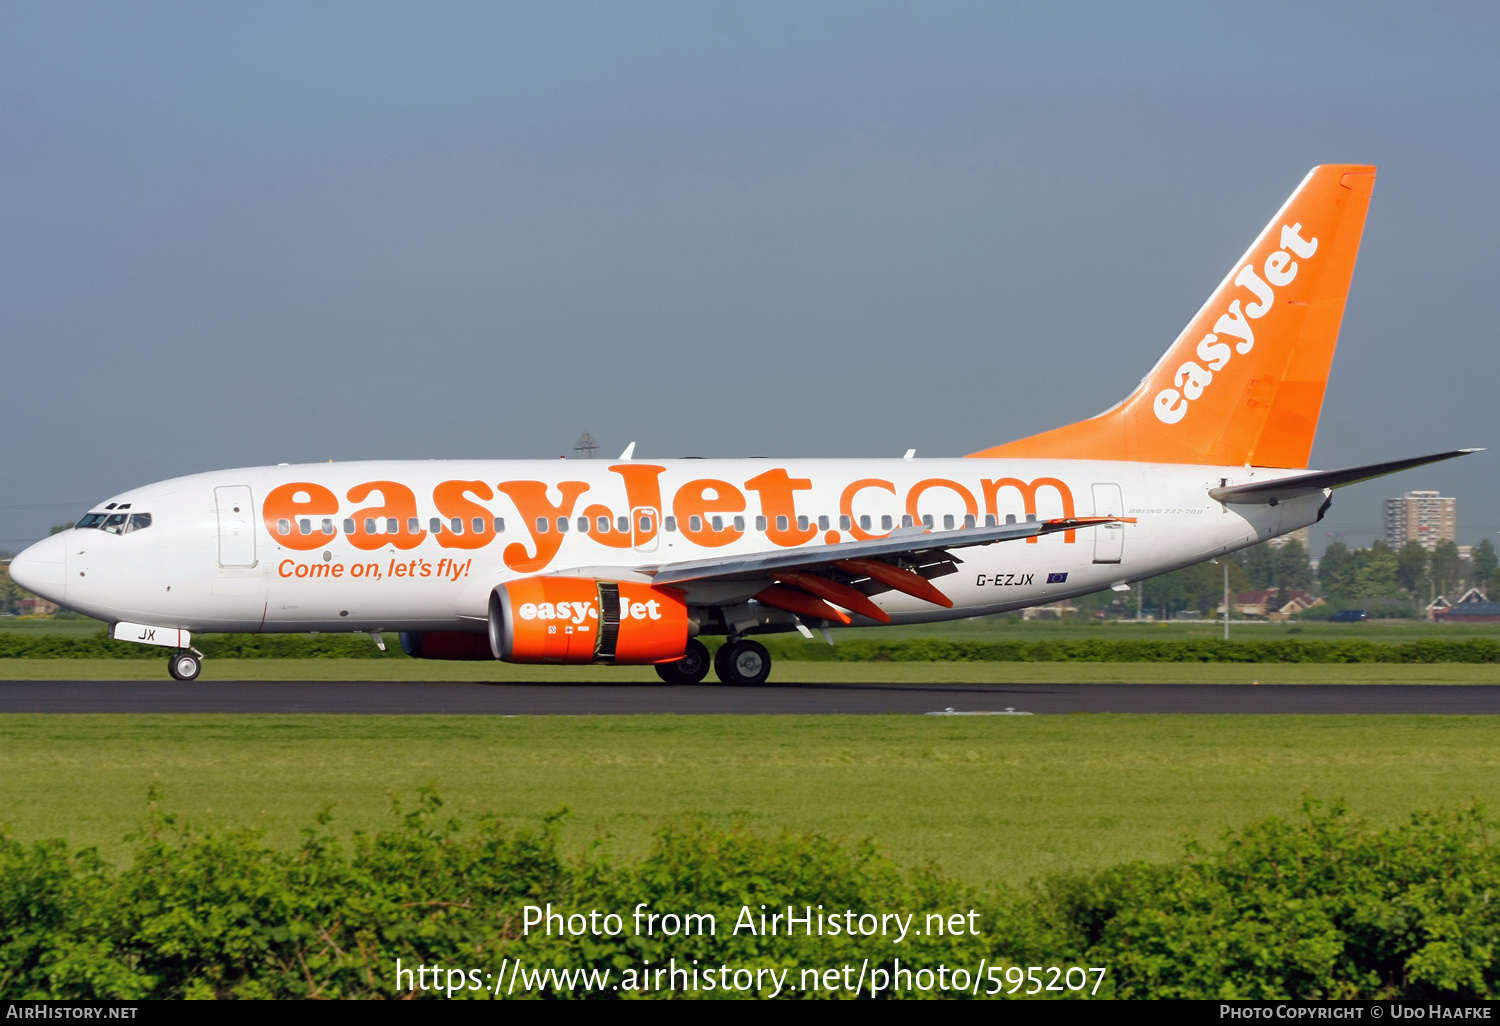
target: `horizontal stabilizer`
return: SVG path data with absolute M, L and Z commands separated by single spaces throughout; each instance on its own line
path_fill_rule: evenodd
M 1282 501 L 1377 478 L 1408 469 L 1442 461 L 1485 450 L 1474 447 L 1425 456 L 1363 466 L 1316 472 L 1260 482 L 1214 488 L 1208 493 L 1214 500 L 1226 503 L 1253 504 L 1276 504 Z

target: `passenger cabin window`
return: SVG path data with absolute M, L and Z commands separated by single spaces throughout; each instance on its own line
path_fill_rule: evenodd
M 149 528 L 152 524 L 152 515 L 148 513 L 133 513 L 127 526 L 124 533 L 128 533 Z
M 300 533 L 303 535 L 308 535 L 312 533 L 311 528 L 311 522 L 309 518 L 301 518 L 298 523 Z
M 96 529 L 100 527 L 107 517 L 107 514 L 101 513 L 91 513 L 86 515 L 75 525 L 75 529 Z
M 496 534 L 504 533 L 505 529 L 505 519 L 497 517 L 493 519 L 494 530 Z
M 643 515 L 638 518 L 638 527 L 640 532 L 645 533 L 652 531 L 652 518 L 648 515 Z
M 547 533 L 550 528 L 550 523 L 548 519 L 544 517 L 538 517 L 535 522 L 536 526 L 536 531 L 538 534 Z
M 282 518 L 277 520 L 277 533 L 284 536 L 291 534 L 291 524 L 290 519 Z
M 611 522 L 609 517 L 603 516 L 599 516 L 596 520 L 596 525 L 598 533 L 609 533 L 611 529 Z
M 859 522 L 861 529 L 867 531 L 871 529 L 872 525 L 872 519 L 870 515 L 860 515 Z
M 703 528 L 703 522 L 701 517 L 697 515 L 693 515 L 689 517 L 689 529 L 694 532 L 700 532 Z
M 556 517 L 556 523 L 557 531 L 560 533 L 566 533 L 569 529 L 569 518 L 565 517 Z
M 450 519 L 449 526 L 453 534 L 463 534 L 463 522 L 461 518 L 455 517 Z
M 399 532 L 400 527 L 398 518 L 387 518 L 385 530 L 387 534 L 395 534 Z
M 755 517 L 755 529 L 760 532 L 766 531 L 767 527 L 767 519 L 764 515 Z
M 332 518 L 324 518 L 321 522 L 321 531 L 326 536 L 331 536 L 335 534 L 335 528 Z
M 581 533 L 589 533 L 591 524 L 588 517 L 582 516 L 577 518 L 577 530 Z
M 818 517 L 818 524 L 819 530 L 826 531 L 830 529 L 830 519 L 828 516 L 824 515 Z
M 744 533 L 746 522 L 744 516 L 735 516 L 733 519 L 733 527 L 735 532 L 740 533 Z
M 432 517 L 429 522 L 429 530 L 433 535 L 440 534 L 443 528 L 443 523 L 441 519 L 436 517 Z
M 619 516 L 616 521 L 616 526 L 619 533 L 629 533 L 630 529 L 628 516 Z
M 953 514 L 948 514 L 943 516 L 943 525 L 945 530 L 952 530 L 955 526 L 955 519 Z M 930 527 L 930 516 L 923 519 Z
M 375 519 L 371 518 L 366 518 L 364 522 L 364 530 L 366 534 L 373 534 L 377 533 L 377 528 Z
M 677 529 L 677 522 L 675 517 L 671 516 L 664 517 L 663 526 L 666 531 L 675 533 Z
M 344 534 L 354 534 L 356 530 L 356 521 L 352 518 L 346 518 L 343 523 Z
M 985 527 L 990 528 L 997 526 L 996 519 L 996 515 L 990 514 L 985 516 Z
M 965 529 L 974 529 L 977 525 L 976 516 L 973 514 L 966 514 L 964 518 L 963 525 Z
M 414 517 L 408 518 L 407 525 L 407 530 L 409 534 L 415 535 L 421 532 L 420 522 L 419 518 Z
M 776 518 L 776 529 L 779 531 L 787 531 L 789 527 L 789 518 L 785 515 L 778 515 Z
M 477 535 L 485 533 L 486 527 L 485 518 L 475 517 L 472 520 L 472 525 L 473 533 Z
M 713 516 L 710 521 L 713 531 L 718 532 L 723 531 L 723 518 L 720 516 Z
M 890 531 L 893 527 L 894 524 L 892 515 L 882 515 L 881 520 L 881 529 L 884 531 Z
M 922 515 L 922 523 L 925 528 L 932 528 L 934 525 L 934 520 L 932 514 Z
M 850 516 L 846 515 L 840 515 L 839 522 L 840 530 L 849 531 L 851 528 L 852 521 Z

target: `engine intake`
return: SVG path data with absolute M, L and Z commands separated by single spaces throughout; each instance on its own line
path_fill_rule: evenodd
M 628 582 L 616 582 L 582 578 L 536 577 L 511 582 L 496 588 L 490 600 L 490 646 L 497 657 L 510 662 L 566 664 L 601 663 L 622 665 L 672 662 L 685 656 L 689 632 L 688 610 L 679 589 Z

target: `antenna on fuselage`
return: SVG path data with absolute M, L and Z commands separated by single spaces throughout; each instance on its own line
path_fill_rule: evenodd
M 619 458 L 621 460 L 628 460 L 632 459 L 636 443 L 632 441 L 621 454 Z

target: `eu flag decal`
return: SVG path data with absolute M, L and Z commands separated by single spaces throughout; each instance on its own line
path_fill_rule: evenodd
M 1068 575 L 1065 571 L 1061 573 L 1049 573 L 1047 579 L 1047 584 L 1059 584 L 1066 583 Z

